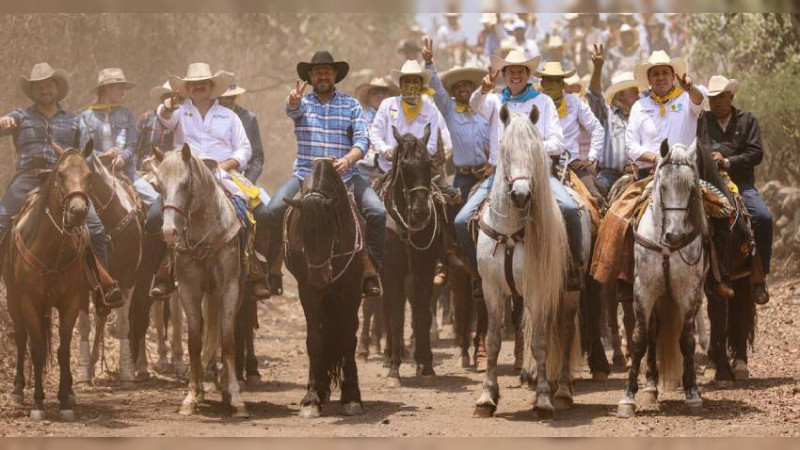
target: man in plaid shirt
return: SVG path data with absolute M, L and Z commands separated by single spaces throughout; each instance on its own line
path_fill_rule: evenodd
M 300 190 L 302 181 L 312 170 L 314 160 L 320 158 L 334 158 L 334 166 L 347 185 L 353 189 L 356 202 L 366 220 L 366 234 L 365 238 L 367 249 L 377 269 L 381 267 L 382 262 L 386 215 L 382 202 L 365 179 L 358 175 L 355 163 L 362 159 L 368 147 L 368 135 L 362 108 L 356 99 L 336 89 L 334 85 L 345 79 L 350 66 L 344 61 L 337 61 L 326 51 L 319 51 L 313 57 L 311 62 L 298 64 L 297 71 L 300 80 L 286 99 L 286 114 L 294 121 L 298 147 L 292 175 L 275 194 L 267 206 L 270 225 L 268 259 L 273 262 L 278 258 L 282 239 L 283 216 L 287 208 L 284 199 L 293 197 Z M 364 295 L 368 297 L 379 296 L 381 292 L 377 274 L 368 274 L 364 281 Z M 273 294 L 281 294 L 281 279 L 280 268 L 271 267 L 270 284 Z M 303 96 L 307 83 L 313 85 L 313 92 Z

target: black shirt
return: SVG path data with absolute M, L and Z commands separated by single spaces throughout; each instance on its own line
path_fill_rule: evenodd
M 698 120 L 698 137 L 701 141 L 704 137 L 708 137 L 711 152 L 719 152 L 731 162 L 728 172 L 732 179 L 737 185 L 744 184 L 754 184 L 754 168 L 763 160 L 763 148 L 760 129 L 757 119 L 749 112 L 733 108 L 732 114 L 725 130 L 722 130 L 716 118 L 709 112 L 703 112 Z

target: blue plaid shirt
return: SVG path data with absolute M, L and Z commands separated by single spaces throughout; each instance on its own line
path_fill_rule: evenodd
M 303 179 L 311 173 L 314 159 L 327 157 L 340 158 L 346 155 L 354 146 L 366 152 L 368 145 L 368 134 L 362 108 L 355 98 L 336 90 L 327 103 L 323 105 L 316 93 L 310 93 L 304 96 L 298 109 L 293 111 L 286 108 L 286 114 L 294 120 L 298 147 L 297 156 L 294 163 L 294 176 Z M 343 176 L 343 180 L 347 183 L 357 172 L 354 164 Z
M 50 144 L 51 139 L 64 149 L 71 148 L 78 148 L 81 140 L 81 131 L 78 116 L 65 110 L 61 105 L 54 116 L 48 119 L 32 106 L 25 109 L 16 109 L 7 115 L 15 119 L 17 125 L 15 129 L 0 131 L 0 136 L 13 135 L 14 142 L 18 158 L 16 162 L 16 170 L 20 171 L 28 169 L 50 169 L 59 158 Z
M 135 156 L 136 160 L 136 168 L 140 170 L 142 161 L 151 154 L 151 144 L 154 144 L 162 150 L 166 151 L 174 149 L 173 138 L 173 132 L 162 126 L 154 111 L 149 111 L 141 118 L 137 127 L 137 133 L 139 138 L 137 142 L 137 148 Z

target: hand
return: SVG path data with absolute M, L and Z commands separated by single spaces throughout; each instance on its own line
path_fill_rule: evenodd
M 385 158 L 389 161 L 393 161 L 394 151 L 394 149 L 387 149 L 384 153 Z
M 350 162 L 345 156 L 334 161 L 333 165 L 335 169 L 340 176 L 345 174 L 348 170 L 350 166 Z
M 16 121 L 13 117 L 7 116 L 0 118 L 0 130 L 8 130 L 16 128 L 17 124 L 16 125 Z
M 720 165 L 724 163 L 724 157 L 721 153 L 717 152 L 712 152 L 711 155 L 712 159 L 718 164 L 720 164 Z
M 422 56 L 424 61 L 427 66 L 433 63 L 433 42 L 431 38 L 426 35 L 423 39 L 423 43 Z
M 119 149 L 115 147 L 112 147 L 106 151 L 109 157 L 113 159 L 119 157 L 120 153 L 121 153 Z
M 481 93 L 485 95 L 491 91 L 496 85 L 496 81 L 500 74 L 500 70 L 494 71 L 489 66 L 488 74 L 483 78 L 481 88 Z
M 113 170 L 121 169 L 125 164 L 125 160 L 119 156 L 115 156 L 113 160 L 111 165 Z
M 234 159 L 228 159 L 218 164 L 218 168 L 223 171 L 227 172 L 231 170 L 238 169 L 239 167 L 239 162 Z
M 170 92 L 168 97 L 164 100 L 163 104 L 166 109 L 172 111 L 178 108 L 181 101 L 180 93 L 176 92 Z
M 680 86 L 684 91 L 689 92 L 693 89 L 693 83 L 692 79 L 687 75 L 689 74 L 684 74 L 681 76 L 677 76 L 678 81 L 680 85 Z
M 301 104 L 302 99 L 305 90 L 307 86 L 307 82 L 296 80 L 296 88 L 289 93 L 287 100 L 287 104 L 290 110 L 295 110 L 299 108 Z
M 604 63 L 604 44 L 594 44 L 591 53 L 591 58 L 593 63 L 596 68 L 602 67 Z

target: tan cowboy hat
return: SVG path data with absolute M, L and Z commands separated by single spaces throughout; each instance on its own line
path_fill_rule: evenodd
M 736 79 L 729 79 L 721 75 L 714 75 L 709 81 L 708 89 L 707 93 L 708 97 L 714 97 L 719 95 L 724 92 L 728 91 L 734 94 L 738 91 L 739 84 Z
M 546 62 L 543 67 L 541 71 L 537 70 L 533 73 L 540 78 L 547 77 L 557 77 L 567 79 L 571 77 L 577 73 L 575 67 L 568 71 L 564 71 L 561 62 Z
M 390 77 L 391 80 L 395 85 L 400 86 L 400 78 L 407 76 L 418 76 L 423 78 L 423 85 L 427 86 L 432 76 L 432 72 L 423 68 L 420 63 L 414 60 L 407 60 L 400 70 L 392 70 Z
M 231 78 L 231 82 L 228 88 L 220 97 L 227 97 L 238 96 L 243 94 L 247 92 L 246 89 L 241 87 L 236 84 L 236 77 L 234 73 L 220 70 L 214 75 L 223 74 L 227 74 Z
M 128 81 L 127 80 L 122 69 L 118 68 L 105 68 L 100 71 L 98 75 L 98 84 L 89 90 L 96 95 L 99 93 L 100 88 L 104 86 L 117 84 L 122 85 L 122 90 L 128 90 L 133 89 L 136 85 Z
M 66 70 L 60 69 L 54 69 L 47 63 L 38 63 L 33 66 L 30 77 L 20 76 L 20 86 L 22 90 L 28 98 L 33 99 L 31 93 L 31 82 L 40 81 L 53 78 L 57 85 L 58 94 L 57 95 L 57 101 L 62 101 L 68 94 L 69 88 Z
M 168 80 L 163 85 L 152 88 L 149 95 L 150 99 L 153 103 L 160 103 L 163 96 L 173 91 Z
M 658 66 L 668 66 L 672 67 L 677 77 L 687 73 L 687 63 L 685 59 L 681 57 L 670 58 L 670 56 L 664 51 L 654 51 L 649 58 L 636 64 L 634 68 L 634 77 L 639 83 L 645 86 L 649 85 L 648 76 L 648 71 L 652 68 Z
M 446 91 L 452 95 L 452 87 L 456 84 L 462 81 L 471 81 L 476 88 L 481 85 L 482 79 L 487 75 L 488 71 L 482 68 L 474 67 L 466 67 L 456 66 L 441 75 L 441 81 Z
M 191 63 L 188 68 L 186 78 L 181 78 L 177 76 L 170 76 L 169 83 L 173 90 L 178 92 L 185 98 L 191 97 L 186 89 L 186 83 L 193 81 L 201 81 L 208 80 L 214 83 L 211 94 L 211 98 L 216 98 L 222 95 L 229 87 L 231 83 L 230 74 L 223 72 L 212 73 L 209 65 L 205 63 Z
M 566 45 L 565 44 L 560 36 L 556 35 L 552 35 L 549 39 L 546 44 L 546 48 L 562 48 Z
M 523 66 L 528 68 L 532 74 L 537 68 L 541 60 L 541 56 L 536 56 L 532 58 L 527 58 L 523 52 L 515 49 L 510 51 L 504 59 L 496 55 L 492 55 L 491 60 L 491 66 L 493 71 L 502 70 L 506 67 L 511 66 Z
M 367 103 L 369 92 L 375 88 L 381 88 L 388 89 L 391 96 L 395 96 L 400 94 L 399 88 L 386 77 L 375 77 L 370 82 L 359 85 L 356 89 L 354 95 L 363 106 Z
M 604 96 L 607 105 L 611 106 L 614 98 L 618 92 L 631 88 L 636 88 L 641 91 L 642 85 L 636 81 L 632 72 L 628 71 L 629 72 L 621 72 L 617 73 L 612 77 L 611 84 L 605 91 Z

